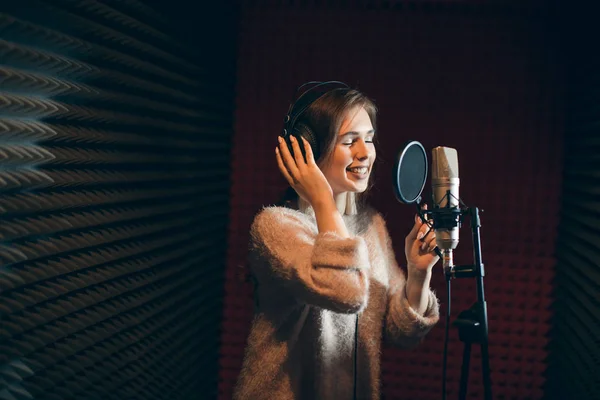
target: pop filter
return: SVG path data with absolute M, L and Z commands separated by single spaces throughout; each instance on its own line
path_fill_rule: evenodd
M 405 204 L 418 204 L 421 200 L 421 194 L 426 182 L 428 170 L 426 153 L 424 147 L 417 141 L 410 141 L 404 147 L 397 157 L 394 167 L 393 174 L 393 185 L 395 194 L 398 201 Z

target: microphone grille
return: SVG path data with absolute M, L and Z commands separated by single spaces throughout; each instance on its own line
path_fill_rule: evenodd
M 458 159 L 456 149 L 440 146 L 439 146 L 432 149 L 432 177 L 445 178 L 459 178 Z

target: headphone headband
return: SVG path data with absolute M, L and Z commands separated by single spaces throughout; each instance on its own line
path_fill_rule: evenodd
M 304 92 L 291 103 L 284 119 L 284 131 L 283 129 L 284 138 L 290 132 L 297 120 L 307 108 L 317 100 L 330 91 L 339 88 L 349 88 L 349 86 L 343 82 L 339 81 L 310 81 L 303 84 L 296 89 L 294 96 L 304 87 L 307 85 L 314 84 L 313 86 Z M 321 92 L 313 92 L 318 88 L 325 86 L 326 85 L 334 85 L 337 87 Z M 298 105 L 300 105 L 300 109 L 296 109 Z

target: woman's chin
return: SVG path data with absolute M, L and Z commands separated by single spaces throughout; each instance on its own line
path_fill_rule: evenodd
M 353 182 L 349 185 L 348 186 L 348 190 L 346 191 L 357 193 L 361 193 L 365 191 L 366 191 L 368 185 L 366 180 L 363 182 Z
M 340 185 L 336 185 L 336 191 L 334 188 L 334 192 L 337 193 L 348 192 L 361 193 L 367 190 L 369 180 L 367 175 L 367 179 L 353 179 L 346 177 L 345 181 Z

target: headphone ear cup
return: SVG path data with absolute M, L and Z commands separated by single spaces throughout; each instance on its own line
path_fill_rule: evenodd
M 317 137 L 309 126 L 303 123 L 299 123 L 294 126 L 292 133 L 297 139 L 305 161 L 306 161 L 306 156 L 303 141 L 301 140 L 302 136 L 308 142 L 311 147 L 312 152 L 314 160 L 317 161 L 320 155 L 319 147 Z

